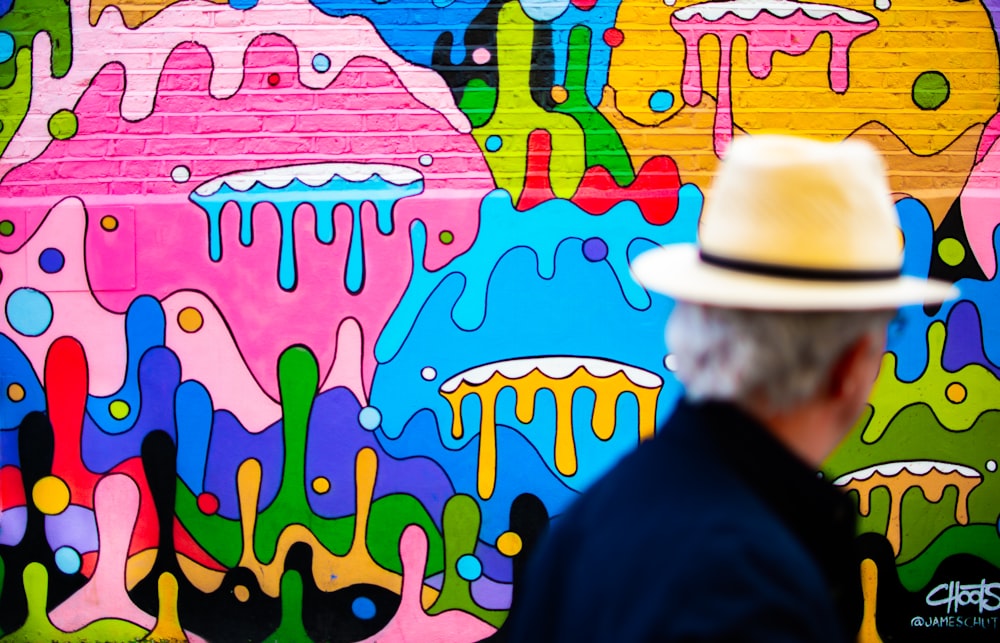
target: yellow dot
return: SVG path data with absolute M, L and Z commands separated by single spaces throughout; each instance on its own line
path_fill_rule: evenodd
M 126 402 L 122 400 L 114 400 L 109 405 L 109 412 L 112 417 L 117 420 L 122 420 L 129 416 L 130 410 L 130 405 Z
M 178 324 L 182 330 L 189 333 L 193 333 L 199 330 L 203 324 L 203 318 L 200 312 L 196 309 L 192 307 L 186 307 L 179 312 L 177 319 Z
M 250 593 L 248 588 L 241 585 L 236 585 L 233 590 L 234 595 L 238 601 L 243 602 L 248 601 L 250 597 Z
M 70 492 L 68 487 L 62 479 L 54 476 L 47 476 L 37 481 L 32 490 L 32 499 L 37 508 L 43 513 L 49 515 L 56 515 L 61 513 L 68 507 L 70 500 Z
M 963 402 L 966 398 L 967 394 L 966 388 L 961 384 L 957 382 L 953 382 L 946 388 L 946 396 L 949 401 L 956 404 Z
M 520 553 L 523 545 L 520 537 L 516 532 L 508 531 L 503 533 L 497 538 L 496 545 L 499 552 L 508 557 L 512 557 Z
M 117 229 L 119 224 L 118 220 L 114 216 L 106 215 L 101 218 L 100 224 L 102 228 L 106 231 L 113 231 Z
M 25 396 L 25 391 L 22 385 L 18 383 L 11 383 L 7 389 L 7 397 L 13 402 L 19 402 L 23 400 Z
M 315 492 L 319 494 L 325 494 L 330 490 L 331 486 L 329 480 L 326 478 L 321 476 L 314 479 L 312 483 L 312 487 Z
M 550 93 L 552 98 L 557 104 L 561 104 L 565 102 L 568 98 L 568 93 L 566 89 L 561 86 L 557 85 L 553 86 Z

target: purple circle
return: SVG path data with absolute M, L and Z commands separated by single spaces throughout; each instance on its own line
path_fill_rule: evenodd
M 603 239 L 596 237 L 592 237 L 583 242 L 583 253 L 586 259 L 593 262 L 602 261 L 607 258 L 608 252 L 608 247 L 606 243 Z
M 58 272 L 65 266 L 65 258 L 61 251 L 55 248 L 47 248 L 39 255 L 39 267 L 45 272 L 50 274 Z

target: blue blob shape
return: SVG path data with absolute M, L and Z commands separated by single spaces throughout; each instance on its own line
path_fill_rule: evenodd
M 0 389 L 0 466 L 19 465 L 18 454 L 17 431 L 6 431 L 16 428 L 27 414 L 33 411 L 44 411 L 46 403 L 43 389 L 30 362 L 15 342 L 3 334 L 0 334 Z M 21 401 L 14 402 L 7 394 L 8 387 L 14 383 L 19 384 L 25 392 Z
M 482 565 L 480 561 L 476 556 L 467 554 L 460 557 L 456 563 L 456 569 L 460 577 L 468 581 L 473 581 L 482 576 Z
M 14 37 L 9 32 L 0 32 L 0 63 L 5 62 L 13 57 L 15 45 Z M 0 15 L 3 15 L 9 8 L 9 4 L 5 9 L 3 6 L 3 2 L 0 0 Z
M 602 261 L 607 258 L 608 252 L 608 246 L 601 238 L 593 237 L 585 241 L 582 248 L 584 256 L 590 261 L 594 262 L 598 261 Z
M 569 0 L 520 0 L 521 7 L 526 15 L 536 22 L 543 22 L 552 20 L 560 16 L 565 13 L 569 5 Z
M 177 389 L 174 400 L 177 429 L 177 474 L 196 495 L 204 492 L 204 478 L 212 429 L 213 411 L 211 398 L 205 387 L 197 380 L 186 380 Z
M 432 0 L 434 6 L 440 8 L 444 8 L 450 6 L 456 0 Z
M 0 0 L 0 17 L 8 13 L 12 6 L 14 0 Z
M 360 409 L 358 416 L 358 421 L 361 426 L 368 430 L 375 430 L 380 426 L 382 418 L 380 411 L 377 408 L 370 406 Z
M 375 617 L 376 613 L 376 605 L 370 598 L 363 596 L 358 596 L 352 603 L 352 613 L 358 618 L 364 620 L 369 620 Z
M 487 150 L 491 152 L 495 152 L 502 148 L 502 138 L 497 135 L 490 135 L 485 142 L 485 146 Z
M 258 0 L 230 0 L 229 3 L 231 8 L 239 10 L 248 10 L 257 6 Z
M 674 101 L 674 96 L 670 91 L 664 90 L 658 90 L 651 95 L 649 101 L 649 106 L 652 111 L 660 113 L 665 112 L 673 107 Z
M 8 322 L 15 331 L 23 335 L 31 337 L 39 336 L 47 330 L 53 320 L 53 310 L 51 301 L 45 294 L 32 288 L 23 287 L 15 290 L 8 296 L 6 303 L 6 314 Z
M 320 53 L 315 55 L 312 60 L 312 65 L 315 71 L 321 73 L 325 73 L 330 69 L 331 63 L 329 57 L 324 54 Z
M 74 549 L 67 546 L 63 546 L 56 550 L 54 555 L 56 564 L 60 571 L 68 575 L 75 574 L 80 570 L 81 564 L 81 555 Z
M 65 266 L 65 259 L 63 253 L 59 250 L 55 248 L 47 248 L 40 254 L 38 262 L 41 269 L 48 274 L 52 274 L 60 271 Z

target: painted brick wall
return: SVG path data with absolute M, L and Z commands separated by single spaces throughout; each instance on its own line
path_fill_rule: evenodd
M 673 303 L 632 283 L 627 261 L 654 244 L 693 240 L 709 177 L 733 136 L 785 131 L 830 140 L 864 138 L 885 152 L 900 215 L 908 273 L 956 281 L 963 298 L 938 308 L 905 310 L 893 332 L 870 408 L 823 472 L 859 501 L 859 571 L 867 587 L 861 641 L 993 640 L 1000 625 L 1000 445 L 1000 335 L 994 233 L 999 221 L 997 0 L 852 0 L 816 6 L 789 0 L 358 0 L 0 0 L 0 428 L 0 636 L 11 641 L 92 640 L 498 641 L 525 557 L 548 520 L 667 417 L 680 394 L 661 329 Z

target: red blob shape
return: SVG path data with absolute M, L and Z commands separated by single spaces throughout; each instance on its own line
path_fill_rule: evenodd
M 579 9 L 583 11 L 588 11 L 593 8 L 596 4 L 598 0 L 571 0 L 572 4 Z
M 218 511 L 220 504 L 218 499 L 214 494 L 207 492 L 203 492 L 197 496 L 197 506 L 201 512 L 207 515 L 213 515 Z
M 624 33 L 618 29 L 613 27 L 605 30 L 603 34 L 603 39 L 606 44 L 613 48 L 621 45 L 624 40 Z
M 276 73 L 272 73 L 267 76 L 267 81 L 270 86 L 277 86 L 280 81 L 280 76 Z

